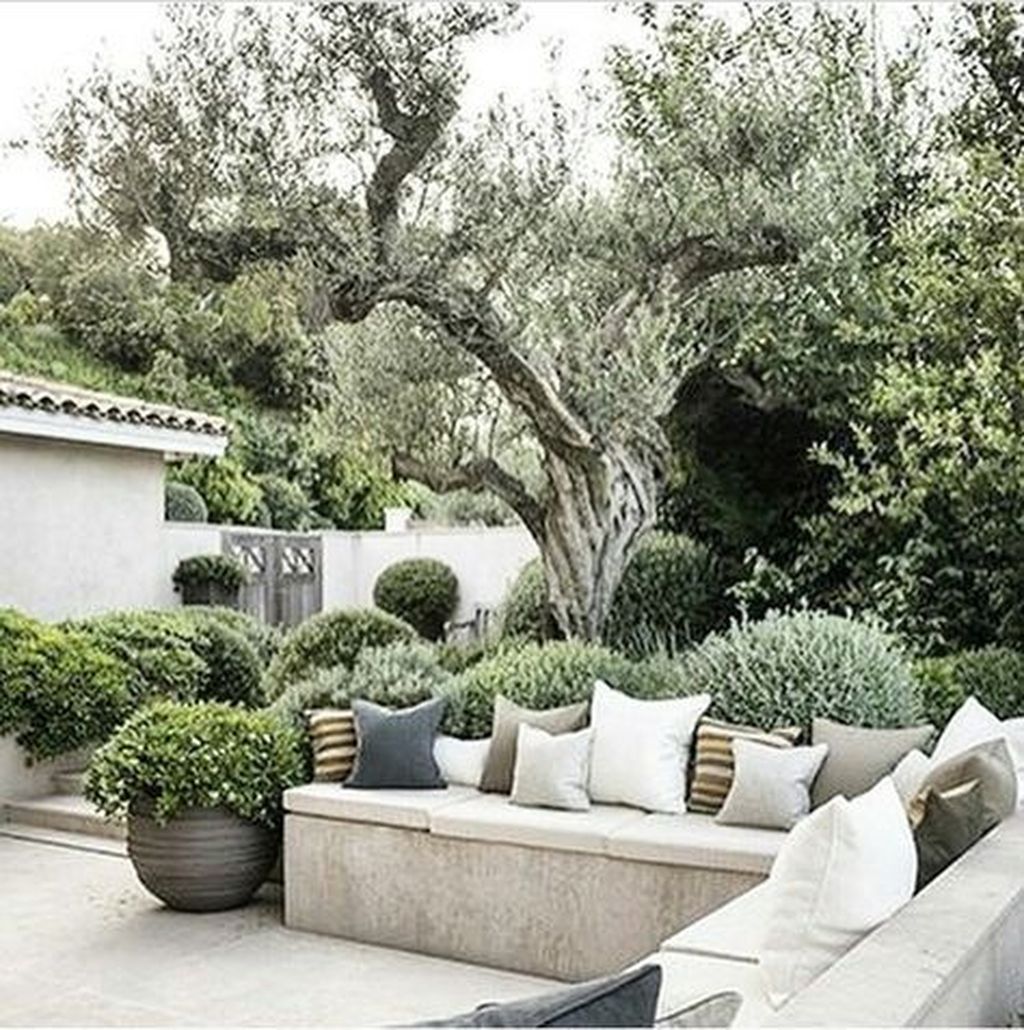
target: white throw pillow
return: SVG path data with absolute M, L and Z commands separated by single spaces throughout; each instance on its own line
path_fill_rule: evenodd
M 828 744 L 787 748 L 780 748 L 738 738 L 733 741 L 734 773 L 731 788 L 715 820 L 724 824 L 755 826 L 788 830 L 811 811 L 810 789 L 828 753 Z
M 697 723 L 710 704 L 710 696 L 706 694 L 671 700 L 637 700 L 615 690 L 601 681 L 596 682 L 591 707 L 591 728 L 593 732 L 589 791 L 592 801 L 629 805 L 650 811 L 677 814 L 685 812 L 686 774 L 691 743 Z
M 490 738 L 479 740 L 465 740 L 440 734 L 434 741 L 434 758 L 446 783 L 452 785 L 479 786 L 491 742 Z
M 938 764 L 964 752 L 978 744 L 1006 736 L 1002 722 L 973 696 L 967 698 L 951 718 L 942 732 L 932 754 L 933 763 Z
M 891 774 L 898 794 L 905 807 L 916 796 L 925 778 L 933 765 L 932 760 L 919 749 L 912 749 L 900 761 Z
M 536 806 L 581 811 L 589 809 L 590 801 L 587 792 L 591 739 L 591 729 L 556 735 L 524 723 L 518 727 L 516 757 L 510 801 L 525 806 Z
M 777 1007 L 814 980 L 871 931 L 888 919 L 913 896 L 917 872 L 917 856 L 911 828 L 891 777 L 886 777 L 869 791 L 851 800 L 838 795 L 797 824 L 790 832 L 777 855 L 768 882 L 768 901 L 759 961 L 770 1002 Z

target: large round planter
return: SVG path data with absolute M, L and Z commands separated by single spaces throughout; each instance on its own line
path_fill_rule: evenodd
M 240 589 L 236 587 L 228 587 L 222 584 L 213 582 L 194 582 L 182 584 L 182 602 L 186 605 L 207 605 L 220 606 L 238 609 L 240 601 Z
M 141 882 L 153 894 L 171 908 L 192 912 L 219 911 L 245 905 L 267 877 L 276 862 L 280 836 L 273 830 L 243 819 L 223 808 L 193 808 L 184 810 L 162 826 L 153 819 L 149 804 L 132 805 L 128 820 L 128 852 Z

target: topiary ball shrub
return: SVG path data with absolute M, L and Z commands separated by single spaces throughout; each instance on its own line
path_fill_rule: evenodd
M 194 487 L 185 484 L 172 481 L 168 481 L 165 486 L 165 519 L 169 521 L 204 523 L 208 521 L 208 514 L 207 507 L 202 497 Z
M 724 719 L 760 726 L 797 725 L 808 728 L 814 715 L 866 727 L 901 727 L 922 721 L 920 694 L 910 663 L 897 639 L 876 622 L 806 610 L 785 614 L 773 612 L 760 621 L 734 622 L 728 630 L 708 636 L 701 644 L 681 656 L 676 664 L 693 691 L 712 695 L 712 711 Z
M 251 614 L 236 609 L 218 605 L 191 605 L 181 609 L 181 614 L 187 618 L 200 620 L 210 619 L 242 635 L 253 648 L 263 667 L 268 664 L 279 649 L 282 639 L 282 633 L 278 628 L 263 622 Z
M 519 639 L 540 642 L 555 635 L 554 623 L 550 614 L 543 566 L 540 559 L 533 559 L 524 566 L 510 587 L 498 612 L 499 635 L 503 639 Z
M 317 614 L 296 627 L 285 637 L 280 649 L 267 670 L 266 679 L 267 696 L 271 699 L 278 697 L 287 686 L 311 677 L 318 670 L 341 665 L 350 669 L 363 648 L 379 646 L 395 642 L 417 640 L 417 633 L 413 627 L 394 616 L 375 609 L 340 609 Z
M 446 623 L 454 614 L 458 598 L 458 580 L 451 568 L 442 562 L 428 558 L 415 558 L 394 563 L 381 572 L 374 585 L 373 600 L 379 608 L 408 622 L 426 639 L 434 641 L 443 639 Z
M 10 609 L 0 610 L 0 735 L 14 733 L 17 741 L 33 760 L 49 759 L 107 739 L 131 709 L 136 676 L 131 667 L 99 649 L 87 636 L 38 622 Z
M 722 565 L 708 547 L 683 534 L 651 532 L 642 540 L 627 567 L 614 597 L 604 634 L 605 642 L 613 648 L 642 653 L 655 643 L 672 649 L 702 639 L 709 632 L 726 624 L 729 608 L 725 592 L 727 584 Z
M 94 756 L 86 778 L 85 795 L 109 818 L 124 818 L 134 802 L 151 802 L 155 819 L 163 824 L 185 809 L 223 807 L 243 819 L 273 827 L 280 824 L 282 791 L 303 781 L 303 765 L 299 735 L 268 712 L 253 712 L 223 704 L 162 701 L 136 712 Z
M 922 659 L 915 663 L 914 672 L 921 688 L 923 706 L 927 720 L 937 727 L 942 727 L 966 699 L 973 695 L 1001 719 L 1024 716 L 1024 654 L 1011 649 L 993 646 L 941 657 Z
M 262 706 L 265 700 L 262 687 L 263 666 L 250 642 L 240 633 L 213 618 L 196 619 L 197 634 L 194 646 L 195 651 L 206 664 L 207 672 L 197 692 L 198 700 L 227 702 L 254 708 Z
M 569 641 L 533 643 L 503 647 L 491 657 L 482 660 L 457 677 L 448 692 L 443 732 L 466 738 L 483 738 L 491 732 L 494 699 L 499 693 L 529 708 L 551 708 L 589 699 L 596 679 L 602 679 L 617 689 L 636 697 L 657 698 L 680 696 L 694 692 L 672 663 L 659 661 L 634 661 L 605 647 Z

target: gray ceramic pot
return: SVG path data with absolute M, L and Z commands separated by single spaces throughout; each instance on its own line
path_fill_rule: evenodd
M 132 805 L 128 820 L 128 852 L 141 882 L 153 894 L 171 908 L 195 912 L 224 910 L 244 905 L 266 878 L 277 860 L 279 837 L 275 831 L 243 819 L 223 808 L 187 808 L 162 826 L 150 817 L 151 808 L 146 804 Z

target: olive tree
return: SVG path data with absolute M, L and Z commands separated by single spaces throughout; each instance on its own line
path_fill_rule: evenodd
M 897 102 L 860 21 L 848 12 L 755 9 L 736 26 L 691 7 L 637 14 L 648 21 L 648 46 L 609 55 L 609 79 L 596 117 L 610 143 L 599 163 L 579 128 L 590 123 L 555 102 L 529 116 L 497 102 L 477 121 L 460 114 L 467 48 L 483 33 L 515 29 L 513 9 L 478 4 L 337 4 L 225 12 L 181 10 L 142 83 L 118 83 L 101 71 L 55 123 L 52 149 L 117 225 L 155 224 L 188 257 L 208 254 L 210 240 L 243 242 L 254 259 L 273 243 L 299 254 L 317 280 L 324 322 L 361 326 L 376 355 L 392 350 L 424 413 L 434 399 L 470 386 L 484 413 L 459 395 L 451 425 L 460 446 L 438 446 L 439 425 L 419 417 L 426 450 L 406 449 L 413 409 L 399 404 L 403 432 L 393 455 L 394 471 L 439 491 L 488 489 L 515 509 L 541 550 L 553 613 L 566 635 L 599 637 L 624 568 L 655 518 L 669 451 L 661 425 L 682 375 L 704 360 L 730 365 L 729 340 L 715 330 L 716 289 L 753 297 L 771 289 L 774 275 L 810 250 L 840 249 L 875 193 L 878 168 L 866 140 Z M 494 440 L 506 431 L 531 438 L 540 467 L 532 478 L 508 466 Z

